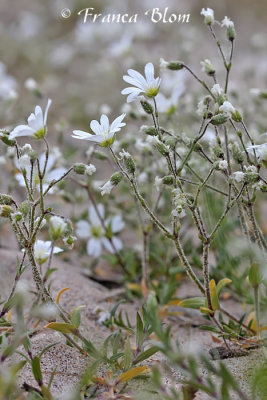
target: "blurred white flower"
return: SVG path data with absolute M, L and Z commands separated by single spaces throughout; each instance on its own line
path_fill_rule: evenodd
M 205 16 L 204 17 L 204 22 L 209 25 L 214 24 L 214 13 L 213 9 L 208 8 L 206 9 L 202 8 L 201 12 L 201 15 Z
M 25 88 L 30 91 L 34 91 L 36 90 L 38 86 L 37 87 L 37 83 L 33 78 L 29 78 L 25 80 L 24 85 Z
M 215 69 L 210 60 L 209 59 L 205 59 L 205 60 L 200 62 L 200 63 L 202 67 L 202 71 L 206 73 L 208 75 L 214 75 L 215 71 Z
M 47 241 L 37 240 L 34 245 L 34 255 L 37 262 L 37 263 L 41 265 L 47 261 L 50 255 L 51 251 L 51 247 L 52 243 L 51 241 Z M 53 254 L 55 254 L 59 253 L 63 251 L 61 248 L 55 246 L 53 249 Z
M 160 191 L 161 185 L 162 187 L 163 179 L 158 176 L 156 176 L 155 179 L 155 184 L 157 191 Z
M 161 81 L 160 77 L 154 78 L 154 67 L 152 63 L 147 63 L 145 67 L 145 77 L 135 70 L 131 69 L 128 70 L 128 75 L 123 76 L 123 80 L 128 83 L 134 86 L 126 88 L 120 93 L 128 95 L 127 100 L 128 103 L 133 101 L 137 99 L 141 93 L 150 98 L 154 97 L 158 94 Z
M 57 240 L 59 238 L 63 236 L 66 231 L 67 227 L 67 223 L 64 220 L 64 219 L 58 216 L 52 216 L 50 219 L 50 234 L 53 240 Z
M 74 130 L 72 136 L 76 139 L 81 139 L 90 141 L 98 144 L 103 147 L 109 146 L 114 143 L 115 137 L 115 133 L 121 130 L 122 127 L 127 124 L 122 122 L 126 114 L 123 114 L 117 117 L 110 125 L 109 118 L 103 113 L 100 119 L 100 123 L 95 120 L 91 121 L 90 127 L 94 134 L 83 131 L 78 130 Z
M 253 156 L 255 151 L 257 159 L 260 161 L 267 162 L 267 143 L 264 143 L 260 145 L 256 145 L 247 147 L 247 150 L 249 154 Z
M 122 242 L 118 237 L 114 236 L 123 229 L 124 223 L 122 219 L 119 215 L 106 219 L 105 218 L 105 212 L 104 207 L 101 203 L 97 206 L 97 210 L 92 206 L 90 206 L 89 209 L 88 221 L 84 220 L 78 221 L 77 226 L 76 232 L 77 236 L 83 239 L 88 239 L 87 244 L 87 253 L 93 257 L 97 257 L 100 255 L 104 247 L 108 252 L 114 253 L 114 248 L 118 251 L 122 249 Z M 112 246 L 106 235 L 106 229 L 108 230 L 109 236 L 114 246 Z M 105 229 L 102 224 L 101 219 L 104 221 Z
M 232 22 L 226 15 L 224 19 L 223 19 L 221 24 L 223 28 L 225 26 L 227 28 L 233 28 L 234 26 L 233 20 Z
M 90 165 L 86 166 L 85 174 L 89 176 L 93 175 L 96 171 L 96 167 L 92 164 L 88 164 Z
M 215 84 L 211 89 L 212 94 L 216 97 L 218 97 L 224 94 L 223 90 L 219 84 Z
M 40 106 L 36 106 L 35 108 L 35 112 L 30 115 L 28 119 L 28 125 L 20 125 L 15 128 L 10 134 L 9 137 L 10 139 L 14 139 L 18 137 L 29 136 L 38 139 L 42 138 L 46 135 L 47 129 L 46 125 L 47 121 L 47 116 L 49 108 L 51 104 L 51 99 L 49 99 L 44 114 Z
M 225 113 L 229 116 L 231 116 L 233 112 L 234 114 L 236 111 L 236 110 L 233 106 L 229 101 L 225 101 L 219 108 L 220 111 Z
M 233 173 L 233 177 L 235 181 L 239 183 L 244 181 L 245 175 L 246 174 L 241 171 L 237 171 Z
M 113 189 L 114 186 L 110 180 L 106 182 L 103 186 L 99 187 L 102 196 L 106 194 L 110 194 L 112 189 Z
M 6 70 L 6 66 L 1 62 L 0 63 L 0 99 L 6 100 L 13 99 L 16 92 L 15 90 L 17 85 L 16 80 L 11 76 L 7 74 Z
M 228 164 L 226 160 L 221 160 L 220 162 L 219 160 L 218 167 L 219 169 L 223 171 L 226 170 L 227 170 L 228 166 Z
M 46 172 L 43 179 L 43 191 L 45 191 L 48 187 L 51 182 L 60 178 L 65 174 L 66 170 L 64 167 L 54 168 L 57 160 L 52 154 L 50 154 L 47 161 Z M 33 168 L 33 187 L 39 189 L 39 176 L 38 171 L 36 163 Z M 25 187 L 25 181 L 22 173 L 17 173 L 15 176 L 16 179 L 20 185 L 20 186 Z M 39 159 L 40 170 L 43 171 L 45 165 L 46 155 L 44 152 Z M 26 171 L 26 178 L 29 183 L 31 176 L 31 165 L 29 164 L 23 166 Z M 20 168 L 20 163 L 16 160 L 16 165 L 19 170 Z M 49 194 L 54 192 L 54 188 L 50 188 Z M 20 157 L 20 160 L 27 155 Z

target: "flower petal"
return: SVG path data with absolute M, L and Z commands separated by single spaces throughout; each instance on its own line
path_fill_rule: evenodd
M 77 236 L 83 239 L 85 239 L 89 238 L 91 234 L 90 225 L 87 221 L 83 220 L 79 221 L 78 221 L 76 225 L 76 232 Z
M 102 248 L 101 241 L 95 238 L 91 238 L 87 243 L 87 251 L 88 255 L 90 255 L 96 258 L 100 256 Z
M 27 125 L 19 125 L 10 133 L 9 138 L 10 139 L 14 139 L 17 137 L 29 136 L 33 136 L 35 132 L 34 130 Z

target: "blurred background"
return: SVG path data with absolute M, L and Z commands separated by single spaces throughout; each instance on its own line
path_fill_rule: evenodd
M 200 14 L 202 7 L 214 8 L 216 20 L 221 21 L 226 14 L 234 21 L 237 33 L 234 61 L 230 82 L 230 86 L 233 91 L 238 85 L 240 93 L 247 97 L 251 88 L 263 88 L 267 86 L 267 26 L 266 22 L 267 0 L 208 1 L 184 0 L 112 0 L 108 1 L 98 0 L 34 0 L 17 0 L 7 1 L 1 0 L 0 5 L 0 55 L 0 97 L 5 97 L 7 83 L 12 88 L 10 105 L 0 112 L 2 127 L 23 121 L 37 102 L 32 93 L 33 85 L 31 78 L 37 82 L 38 90 L 45 99 L 38 101 L 44 105 L 48 96 L 54 100 L 50 115 L 50 122 L 58 122 L 65 134 L 71 131 L 71 126 L 88 127 L 88 122 L 93 118 L 97 118 L 102 111 L 108 113 L 110 105 L 116 115 L 126 98 L 119 93 L 125 86 L 121 76 L 130 68 L 136 68 L 142 72 L 145 62 L 152 61 L 158 69 L 160 56 L 168 60 L 178 59 L 184 61 L 195 69 L 200 70 L 200 61 L 207 57 L 217 66 L 219 77 L 222 69 L 215 43 L 203 23 L 203 18 Z M 78 16 L 77 12 L 86 7 L 92 7 L 96 13 L 108 14 L 139 13 L 139 18 L 137 24 L 105 24 L 88 22 L 83 24 L 83 18 Z M 170 12 L 191 14 L 189 23 L 155 24 L 143 15 L 145 11 L 158 6 L 162 12 L 166 6 Z M 67 8 L 72 11 L 69 18 L 62 18 L 61 11 Z M 222 44 L 228 45 L 225 34 L 222 38 Z M 179 78 L 186 82 L 187 76 L 183 74 Z

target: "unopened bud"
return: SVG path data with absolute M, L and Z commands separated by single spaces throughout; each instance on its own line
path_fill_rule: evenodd
M 141 100 L 140 102 L 144 110 L 147 114 L 153 114 L 154 110 L 152 106 L 149 102 L 145 100 Z
M 78 163 L 74 165 L 73 169 L 75 173 L 82 175 L 84 175 L 86 170 L 86 165 L 82 163 Z
M 119 172 L 114 173 L 111 177 L 110 180 L 110 181 L 114 187 L 115 186 L 119 184 L 119 183 L 122 179 L 122 174 Z
M 13 202 L 13 200 L 11 196 L 6 194 L 0 194 L 0 204 L 3 205 L 11 205 Z
M 211 123 L 216 126 L 218 126 L 224 124 L 228 119 L 229 118 L 228 115 L 224 114 L 219 114 L 215 115 L 211 120 Z
M 167 68 L 171 70 L 180 70 L 184 68 L 184 63 L 177 61 L 172 61 L 168 63 Z
M 13 208 L 11 206 L 7 205 L 0 205 L 0 217 L 7 218 L 9 218 L 12 212 L 13 212 Z

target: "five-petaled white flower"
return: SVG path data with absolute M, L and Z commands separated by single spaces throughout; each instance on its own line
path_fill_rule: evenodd
M 126 123 L 122 122 L 126 115 L 127 114 L 123 114 L 118 117 L 110 124 L 109 119 L 104 113 L 100 119 L 100 124 L 97 120 L 92 120 L 90 124 L 90 128 L 95 133 L 93 134 L 83 131 L 78 130 L 74 130 L 72 137 L 79 139 L 87 140 L 98 144 L 103 147 L 107 147 L 113 144 L 115 137 L 116 132 L 120 131 L 122 127 L 126 125 Z
M 118 251 L 122 249 L 122 241 L 114 235 L 120 231 L 124 228 L 124 223 L 122 219 L 119 215 L 106 219 L 105 218 L 105 212 L 104 207 L 101 203 L 97 206 L 97 210 L 92 206 L 89 207 L 89 213 L 88 218 L 89 222 L 85 220 L 82 220 L 77 223 L 77 227 L 76 232 L 77 236 L 83 239 L 88 239 L 87 244 L 87 253 L 92 256 L 97 257 L 101 254 L 103 248 L 112 253 L 114 253 L 114 248 Z M 104 228 L 101 219 L 104 221 L 105 229 Z M 108 236 L 110 239 L 109 241 Z
M 54 180 L 58 180 L 64 175 L 67 170 L 62 167 L 54 168 L 56 161 L 56 157 L 50 153 L 47 163 L 46 167 L 46 171 L 43 180 L 43 191 L 46 191 L 50 183 Z M 20 158 L 16 163 L 17 168 L 26 171 L 26 178 L 29 184 L 31 177 L 31 165 L 29 161 L 29 157 L 26 155 L 28 158 L 24 161 L 28 160 L 28 163 L 20 162 L 20 161 L 24 156 L 20 157 Z M 39 178 L 38 169 L 35 163 L 33 167 L 32 182 L 33 188 L 40 189 L 39 184 L 40 183 Z M 18 173 L 14 176 L 22 188 L 26 186 L 24 177 L 23 173 Z M 42 172 L 45 166 L 46 154 L 42 153 L 39 159 L 39 163 L 41 172 Z M 48 193 L 54 193 L 54 188 L 52 187 Z
M 34 255 L 37 262 L 37 263 L 41 265 L 47 261 L 50 255 L 51 251 L 51 247 L 52 243 L 51 241 L 47 241 L 37 240 L 34 245 Z M 61 248 L 54 246 L 53 250 L 53 254 L 55 254 L 59 253 L 63 251 Z
M 38 139 L 42 138 L 46 135 L 47 129 L 46 125 L 47 121 L 47 116 L 49 108 L 51 104 L 51 99 L 49 99 L 44 114 L 43 111 L 39 105 L 36 106 L 33 114 L 32 112 L 28 118 L 28 125 L 20 125 L 15 128 L 10 134 L 9 137 L 10 139 L 14 139 L 18 137 L 29 136 Z
M 131 69 L 128 70 L 128 75 L 123 76 L 123 80 L 128 83 L 134 86 L 126 88 L 120 93 L 128 95 L 127 100 L 128 104 L 129 103 L 137 99 L 141 93 L 149 98 L 153 98 L 158 94 L 161 81 L 160 77 L 154 78 L 154 67 L 152 63 L 147 63 L 145 67 L 145 77 L 141 75 L 138 71 Z

